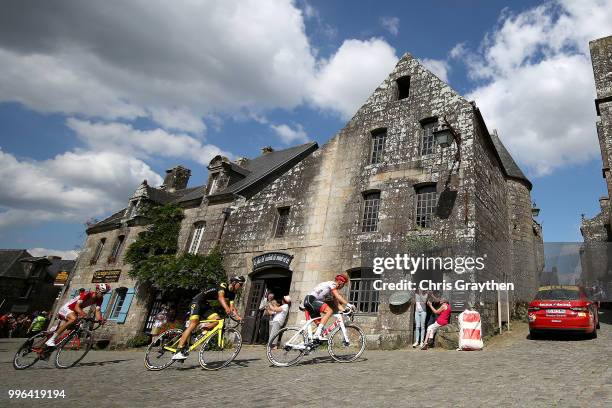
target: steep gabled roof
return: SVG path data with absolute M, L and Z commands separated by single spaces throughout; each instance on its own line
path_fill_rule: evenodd
M 24 249 L 0 249 L 0 277 L 15 278 L 25 278 L 25 272 L 21 267 L 17 269 L 21 272 L 17 275 L 11 269 L 16 262 L 22 258 L 31 257 L 31 255 Z
M 92 225 L 88 226 L 87 230 L 88 234 L 90 230 L 95 228 L 111 226 L 119 226 L 120 222 L 124 215 L 127 208 L 124 208 L 104 219 Z
M 216 197 L 230 194 L 239 193 L 262 180 L 284 166 L 293 164 L 297 160 L 301 159 L 318 148 L 317 142 L 310 142 L 301 145 L 286 149 L 263 154 L 245 163 L 242 167 L 249 172 L 245 178 L 211 195 L 211 197 Z
M 503 144 L 496 131 L 493 131 L 490 136 L 499 156 L 505 171 L 508 177 L 521 180 L 527 183 L 530 189 L 532 188 L 532 184 L 529 180 L 524 174 Z
M 471 102 L 476 117 L 483 128 L 484 136 L 488 138 L 493 148 L 493 152 L 499 161 L 503 172 L 506 177 L 522 181 L 526 184 L 529 190 L 531 190 L 533 186 L 529 179 L 523 173 L 503 144 L 496 131 L 489 132 L 483 117 L 479 109 L 474 102 Z

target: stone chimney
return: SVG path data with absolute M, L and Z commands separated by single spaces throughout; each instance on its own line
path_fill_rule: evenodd
M 171 169 L 166 170 L 166 175 L 163 183 L 161 188 L 169 192 L 172 192 L 186 188 L 191 174 L 190 170 L 179 165 Z
M 603 196 L 599 198 L 600 207 L 602 211 L 608 209 L 609 205 L 609 198 L 605 196 Z
M 234 162 L 238 165 L 242 167 L 243 167 L 248 163 L 249 159 L 245 157 L 240 157 Z
M 272 152 L 275 150 L 270 146 L 263 146 L 265 147 L 261 148 L 261 154 L 264 155 Z

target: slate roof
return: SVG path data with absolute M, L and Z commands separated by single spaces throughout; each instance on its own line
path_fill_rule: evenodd
M 57 276 L 59 272 L 66 271 L 69 273 L 71 272 L 76 262 L 75 260 L 51 259 L 51 264 L 46 268 L 47 272 L 53 279 Z
M 0 249 L 0 277 L 5 277 L 9 278 L 13 277 L 18 278 L 22 278 L 25 276 L 15 276 L 15 272 L 10 270 L 13 265 L 19 260 L 26 257 L 32 257 L 26 250 L 22 249 Z M 18 268 L 19 271 L 23 272 L 23 268 Z
M 496 131 L 490 133 L 492 141 L 499 156 L 507 176 L 513 178 L 518 179 L 524 181 L 529 185 L 529 189 L 532 189 L 532 184 L 519 167 L 503 144 Z
M 317 142 L 310 142 L 283 150 L 273 151 L 249 160 L 241 167 L 233 162 L 229 164 L 232 170 L 246 177 L 236 182 L 224 189 L 210 196 L 212 197 L 218 197 L 229 194 L 238 193 L 277 171 L 286 165 L 291 165 L 291 163 L 297 159 L 302 158 L 318 148 Z M 157 203 L 164 204 L 172 202 L 182 203 L 194 200 L 200 200 L 205 196 L 207 185 L 202 185 L 171 192 L 158 188 L 147 186 L 146 191 L 149 199 Z M 124 208 L 91 226 L 88 227 L 87 232 L 94 228 L 118 226 L 125 213 L 126 208 Z
M 91 225 L 86 229 L 88 230 L 94 227 L 98 227 L 109 226 L 114 225 L 119 223 L 119 222 L 123 217 L 127 208 L 128 207 L 126 207 L 113 214 L 106 218 L 92 225 Z
M 246 162 L 242 167 L 249 172 L 244 179 L 230 185 L 224 189 L 210 196 L 217 196 L 234 193 L 237 193 L 269 175 L 277 169 L 302 155 L 307 154 L 315 150 L 318 146 L 316 142 L 311 142 L 283 150 L 273 151 L 259 156 Z

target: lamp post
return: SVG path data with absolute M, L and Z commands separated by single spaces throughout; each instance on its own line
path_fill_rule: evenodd
M 435 130 L 433 132 L 436 144 L 440 145 L 442 148 L 446 148 L 450 146 L 453 140 L 457 146 L 457 151 L 455 155 L 455 162 L 461 162 L 461 139 L 460 135 L 452 126 L 444 116 L 443 116 L 441 125 Z M 451 173 L 454 167 L 454 163 L 453 162 L 453 168 L 451 168 Z
M 531 211 L 534 218 L 538 216 L 540 211 L 539 207 L 538 209 L 535 202 L 533 202 Z

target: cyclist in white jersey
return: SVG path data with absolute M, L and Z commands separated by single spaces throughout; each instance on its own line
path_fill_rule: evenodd
M 304 306 L 308 311 L 312 317 L 322 316 L 315 333 L 315 338 L 322 340 L 327 340 L 321 336 L 322 330 L 334 311 L 326 302 L 332 302 L 340 311 L 344 310 L 344 305 L 352 307 L 339 291 L 343 288 L 348 281 L 348 277 L 343 274 L 337 274 L 334 281 L 329 281 L 323 282 L 317 285 L 310 294 L 305 297 L 304 302 Z

